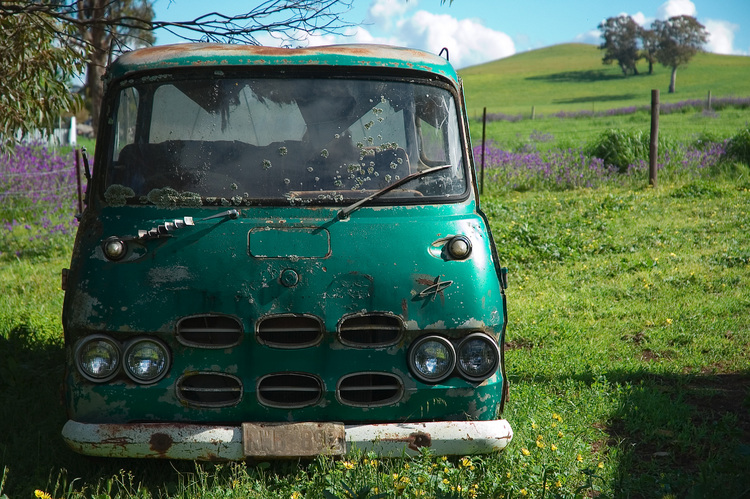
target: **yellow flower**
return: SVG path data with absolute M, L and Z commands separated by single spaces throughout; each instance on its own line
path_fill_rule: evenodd
M 521 489 L 520 492 L 521 495 L 524 496 L 528 495 L 528 493 L 525 488 L 523 489 Z
M 450 483 L 448 479 L 446 477 L 442 482 L 447 485 L 448 484 Z
M 298 491 L 294 491 L 292 495 L 291 494 L 291 499 L 298 499 L 302 498 L 302 494 Z
M 532 423 L 532 429 L 536 429 L 539 427 L 534 423 Z
M 470 459 L 466 457 L 463 457 L 460 463 L 461 466 L 463 467 L 467 467 L 471 466 L 472 463 Z
M 673 322 L 671 318 L 667 318 L 666 320 L 667 324 L 670 324 L 670 326 Z
M 561 438 L 563 437 L 563 433 L 560 431 L 559 430 L 557 436 Z
M 345 469 L 352 469 L 356 466 L 350 461 L 343 461 L 342 464 Z
M 426 482 L 426 478 L 423 476 L 419 476 L 417 479 L 420 484 L 422 484 Z
M 551 448 L 552 451 L 556 451 L 557 450 L 557 446 L 553 444 L 552 444 L 550 448 Z
M 560 422 L 562 422 L 562 418 L 559 414 L 555 413 L 553 413 L 552 418 Z
M 404 483 L 410 483 L 410 478 L 405 476 L 402 476 L 399 480 Z
M 530 451 L 524 447 L 524 448 L 521 449 L 522 454 L 525 456 L 526 456 L 530 455 Z
M 397 473 L 394 473 L 392 476 L 394 480 L 398 480 L 399 476 Z
M 582 462 L 583 460 L 583 458 L 581 454 L 578 454 L 576 458 L 578 460 L 576 461 Z
M 408 470 L 410 467 L 411 466 L 407 463 L 404 464 L 404 469 Z
M 512 476 L 511 472 L 507 472 L 506 475 L 506 476 L 509 480 Z
M 36 498 L 45 499 L 52 499 L 51 495 L 41 490 L 37 489 L 38 490 L 35 490 L 34 494 Z
M 448 473 L 450 472 L 450 469 L 446 467 L 447 468 L 444 468 L 443 472 L 447 474 Z
M 555 486 L 558 488 L 561 488 L 562 486 L 562 484 L 560 480 L 558 480 L 555 482 Z
M 545 447 L 545 444 L 543 443 L 539 440 L 536 441 L 536 446 L 541 449 Z
M 598 468 L 602 469 L 604 468 L 604 464 L 603 462 L 599 462 L 597 466 L 598 466 Z

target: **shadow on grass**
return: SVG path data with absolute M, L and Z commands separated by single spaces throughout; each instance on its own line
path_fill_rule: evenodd
M 64 351 L 61 338 L 58 342 L 39 339 L 30 327 L 21 326 L 11 330 L 7 338 L 0 336 L 0 419 L 2 426 L 0 433 L 0 481 L 7 466 L 6 479 L 2 493 L 10 497 L 34 497 L 34 489 L 44 489 L 51 493 L 60 477 L 69 484 L 79 478 L 73 485 L 77 491 L 87 484 L 95 486 L 99 482 L 104 489 L 107 479 L 121 474 L 119 470 L 132 470 L 138 481 L 154 493 L 159 489 L 167 490 L 177 482 L 177 473 L 195 471 L 193 462 L 179 462 L 114 459 L 91 459 L 68 450 L 59 433 L 67 418 L 62 401 L 62 382 L 64 370 Z M 57 490 L 60 497 L 66 495 Z
M 602 81 L 621 80 L 626 78 L 622 75 L 613 73 L 607 70 L 589 70 L 585 71 L 574 71 L 562 72 L 551 74 L 527 77 L 526 80 L 536 81 L 540 81 L 552 83 L 589 83 Z
M 640 371 L 612 371 L 605 374 L 607 384 L 621 387 L 619 404 L 606 420 L 595 425 L 606 437 L 592 443 L 592 449 L 613 461 L 617 469 L 612 489 L 616 497 L 672 497 L 691 498 L 720 497 L 750 497 L 750 379 L 750 368 L 739 372 L 688 374 L 655 374 L 644 369 Z M 534 376 L 525 380 L 562 385 L 569 380 L 590 384 L 602 381 L 589 375 L 541 379 Z
M 636 94 L 628 93 L 629 94 L 607 95 L 598 95 L 586 96 L 570 99 L 559 99 L 553 100 L 554 103 L 559 104 L 569 104 L 592 103 L 606 102 L 625 101 L 629 101 L 634 99 L 638 96 Z

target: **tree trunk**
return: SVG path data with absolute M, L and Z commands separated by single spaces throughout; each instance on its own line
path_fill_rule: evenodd
M 653 74 L 653 61 L 649 60 L 649 67 L 648 74 L 651 75 Z
M 675 93 L 676 79 L 677 68 L 675 65 L 672 69 L 670 82 L 669 89 L 669 93 Z
M 80 9 L 79 16 L 87 16 L 90 20 L 101 21 L 92 23 L 90 27 L 82 32 L 83 39 L 92 47 L 90 58 L 87 63 L 86 80 L 87 89 L 91 104 L 91 116 L 94 135 L 98 133 L 103 87 L 102 77 L 106 68 L 111 39 L 105 28 L 105 21 L 107 0 L 93 0 L 88 10 Z

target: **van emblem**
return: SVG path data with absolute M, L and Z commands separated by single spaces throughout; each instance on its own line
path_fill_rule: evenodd
M 453 284 L 453 281 L 441 281 L 439 276 L 437 276 L 432 284 L 423 290 L 418 294 L 418 298 L 425 298 L 430 297 L 430 301 L 434 301 L 435 297 L 444 290 L 448 287 Z

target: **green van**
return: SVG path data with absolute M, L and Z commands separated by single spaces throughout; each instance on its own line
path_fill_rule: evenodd
M 188 44 L 148 48 L 124 54 L 108 68 L 93 173 L 69 269 L 63 271 L 67 422 L 62 437 L 77 452 L 94 456 L 216 460 L 342 455 L 357 449 L 395 456 L 429 447 L 437 455 L 489 453 L 506 447 L 513 429 L 500 415 L 508 393 L 504 356 L 506 270 L 500 267 L 486 218 L 480 210 L 460 80 L 447 60 L 421 51 L 376 45 L 348 45 L 297 49 L 211 44 Z

